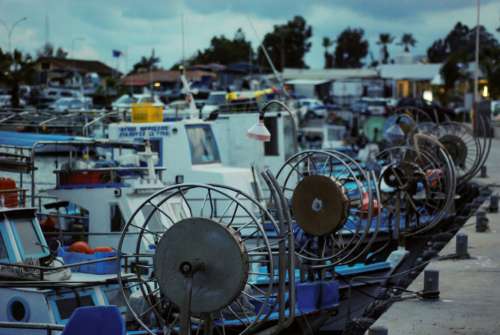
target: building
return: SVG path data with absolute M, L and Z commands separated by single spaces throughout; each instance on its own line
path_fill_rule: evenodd
M 151 71 L 129 74 L 121 79 L 121 84 L 135 92 L 141 92 L 145 89 L 153 89 L 157 91 L 172 93 L 181 89 L 181 72 L 177 70 L 155 70 Z M 213 72 L 205 70 L 186 70 L 186 76 L 189 81 L 193 83 L 193 88 L 200 87 L 210 87 L 216 78 L 216 74 Z
M 383 86 L 376 69 L 370 68 L 342 69 L 338 68 L 328 69 L 295 69 L 285 68 L 282 74 L 284 81 L 290 88 L 294 94 L 311 98 L 318 98 L 323 100 L 332 99 L 341 106 L 348 106 L 353 101 L 358 99 L 363 96 L 383 96 Z
M 384 80 L 386 85 L 391 88 L 391 94 L 393 98 L 414 97 L 422 97 L 425 91 L 431 91 L 433 85 L 440 85 L 444 82 L 441 77 L 440 72 L 442 65 L 441 63 L 416 63 L 414 64 L 392 64 L 380 65 L 378 69 L 380 77 Z
M 119 77 L 121 74 L 116 70 L 100 61 L 92 60 L 71 59 L 51 57 L 39 57 L 35 64 L 35 69 L 37 73 L 37 80 L 39 84 L 47 86 L 54 86 L 72 88 L 84 88 L 86 94 L 92 94 L 100 86 L 105 87 L 106 83 L 105 79 L 111 77 Z

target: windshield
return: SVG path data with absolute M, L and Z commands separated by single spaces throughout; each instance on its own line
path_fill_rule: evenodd
M 208 98 L 206 104 L 209 105 L 221 105 L 225 103 L 226 101 L 226 95 L 225 93 L 223 94 L 211 94 Z
M 188 137 L 191 153 L 192 163 L 193 165 L 197 164 L 220 163 L 220 158 L 218 148 L 211 127 L 207 123 L 202 125 L 186 125 L 186 132 Z
M 115 102 L 122 104 L 130 104 L 136 101 L 137 99 L 133 97 L 127 96 L 129 95 L 125 95 L 121 97 Z

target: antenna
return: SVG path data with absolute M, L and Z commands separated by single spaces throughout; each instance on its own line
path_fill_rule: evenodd
M 290 97 L 288 93 L 285 89 L 283 80 L 276 69 L 268 53 L 263 44 L 263 39 L 261 39 L 254 25 L 249 16 L 247 16 L 247 18 L 252 29 L 257 39 L 257 40 L 262 41 L 259 45 L 265 56 L 267 61 L 269 64 L 276 79 L 281 86 L 283 93 L 288 97 L 286 98 L 290 98 Z
M 184 24 L 184 14 L 181 14 L 181 29 L 182 47 L 182 66 L 185 67 L 185 41 Z

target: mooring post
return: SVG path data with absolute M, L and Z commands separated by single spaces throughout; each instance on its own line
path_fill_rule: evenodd
M 386 327 L 380 326 L 374 326 L 369 328 L 368 335 L 388 335 L 388 330 Z
M 497 213 L 499 208 L 499 196 L 496 194 L 490 196 L 489 211 L 491 213 Z
M 480 170 L 480 177 L 482 178 L 486 178 L 488 177 L 487 173 L 487 169 L 486 165 L 483 165 Z
M 488 229 L 488 218 L 486 217 L 486 213 L 483 211 L 478 211 L 476 214 L 476 232 L 486 232 Z
M 424 288 L 422 294 L 423 299 L 430 300 L 434 300 L 439 298 L 439 271 L 437 270 L 425 270 L 424 273 Z
M 461 259 L 465 259 L 470 257 L 468 251 L 468 235 L 467 235 L 463 233 L 458 233 L 456 236 L 456 254 L 457 258 Z

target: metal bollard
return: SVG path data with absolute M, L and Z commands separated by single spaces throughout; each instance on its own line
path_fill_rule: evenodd
M 480 170 L 480 177 L 482 178 L 486 178 L 488 177 L 487 173 L 487 169 L 486 165 L 483 165 Z
M 456 235 L 456 257 L 460 259 L 465 259 L 470 258 L 470 256 L 468 252 L 468 237 L 466 234 L 460 233 Z
M 422 294 L 423 299 L 428 300 L 434 300 L 439 299 L 439 271 L 435 270 L 425 270 L 424 273 L 424 288 Z
M 499 207 L 499 196 L 497 195 L 491 195 L 490 197 L 489 212 L 494 213 L 498 213 Z
M 368 335 L 388 335 L 388 330 L 386 327 L 380 326 L 372 326 L 374 327 L 370 327 L 368 331 Z
M 476 214 L 476 232 L 486 232 L 488 229 L 488 218 L 486 217 L 486 213 L 483 211 L 478 211 Z

